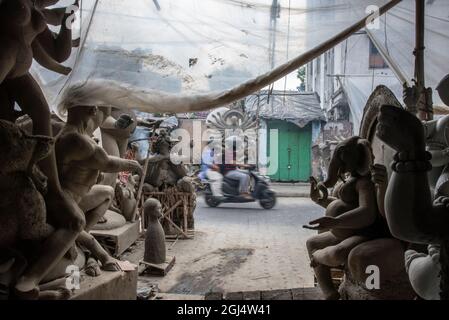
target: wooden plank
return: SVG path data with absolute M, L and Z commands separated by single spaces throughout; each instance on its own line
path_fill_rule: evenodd
M 223 293 L 214 292 L 210 292 L 205 294 L 205 300 L 213 300 L 211 301 L 223 300 Z
M 124 272 L 120 271 L 116 272 L 112 272 L 102 271 L 101 275 L 97 277 L 90 277 L 86 275 L 83 275 L 80 285 L 80 289 L 75 290 L 74 294 L 69 300 L 136 300 L 137 296 L 137 270 L 129 272 Z
M 303 296 L 303 300 L 324 300 L 321 290 L 319 287 L 313 287 L 309 288 L 303 288 L 304 295 Z
M 167 256 L 166 258 L 166 262 L 161 264 L 154 264 L 143 261 L 140 261 L 140 265 L 143 266 L 143 269 L 139 269 L 139 275 L 142 274 L 148 274 L 160 276 L 164 276 L 168 274 L 168 273 L 173 267 L 175 263 L 176 259 L 174 256 Z
M 261 299 L 264 300 L 292 300 L 292 293 L 290 289 L 286 289 L 288 290 L 282 290 L 262 291 L 261 294 Z
M 122 227 L 111 230 L 92 230 L 90 233 L 104 246 L 111 250 L 111 255 L 118 256 L 125 252 L 129 247 L 135 243 L 140 236 L 139 225 L 139 220 L 134 222 L 128 222 Z
M 238 301 L 243 300 L 243 292 L 234 292 L 232 293 L 226 293 L 224 296 L 224 300 Z
M 243 292 L 243 300 L 261 300 L 261 292 L 259 291 L 252 291 L 248 292 Z

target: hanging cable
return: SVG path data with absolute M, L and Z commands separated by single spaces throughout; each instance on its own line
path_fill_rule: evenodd
M 286 61 L 290 60 L 289 59 L 289 48 L 290 34 L 290 30 L 291 12 L 291 0 L 289 0 L 288 19 L 287 39 L 286 56 Z M 288 75 L 286 75 L 284 79 L 284 91 L 283 102 L 285 105 L 285 97 L 287 82 Z

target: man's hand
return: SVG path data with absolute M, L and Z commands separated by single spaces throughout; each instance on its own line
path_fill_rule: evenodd
M 331 217 L 326 216 L 309 222 L 309 225 L 304 225 L 303 228 L 313 230 L 325 230 L 330 229 L 338 225 L 338 219 Z M 317 226 L 312 226 L 315 225 Z
M 220 169 L 218 165 L 214 164 L 213 164 L 209 166 L 211 170 L 216 171 L 218 172 L 219 170 Z

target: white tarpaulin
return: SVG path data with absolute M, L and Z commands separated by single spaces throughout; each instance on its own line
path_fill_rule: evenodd
M 379 27 L 370 31 L 377 43 L 391 59 L 392 62 L 398 70 L 410 83 L 414 76 L 415 61 L 413 54 L 415 47 L 415 0 L 404 0 L 379 19 Z M 434 89 L 442 78 L 449 73 L 449 0 L 426 0 L 425 31 L 425 72 L 426 86 L 431 87 Z M 436 92 L 434 95 L 434 102 L 437 106 L 442 104 Z
M 209 109 L 258 90 L 299 67 L 298 62 L 305 63 L 309 57 L 294 61 L 298 57 L 305 54 L 367 16 L 367 8 L 374 5 L 380 7 L 391 2 L 387 0 L 254 0 L 248 1 L 218 0 L 81 0 L 82 11 L 74 27 L 81 27 L 82 43 L 81 49 L 74 51 L 70 63 L 74 69 L 69 77 L 61 77 L 36 66 L 34 72 L 43 86 L 52 108 L 57 105 L 66 90 L 81 83 L 84 87 L 69 94 L 70 100 L 77 99 L 76 103 L 90 103 L 115 105 L 119 107 L 131 107 L 147 111 L 161 111 L 174 112 Z M 69 2 L 64 0 L 57 5 Z

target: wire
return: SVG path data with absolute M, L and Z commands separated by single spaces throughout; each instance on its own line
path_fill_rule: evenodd
M 286 51 L 286 59 L 288 62 L 289 58 L 289 48 L 290 34 L 290 30 L 291 12 L 291 0 L 289 0 L 288 20 L 288 22 L 287 38 Z M 283 102 L 285 105 L 285 97 L 287 82 L 287 76 L 288 78 L 287 74 L 285 77 L 284 84 L 284 95 Z

